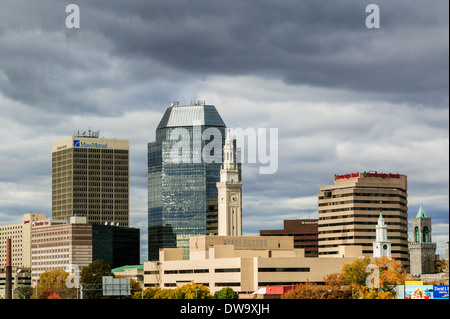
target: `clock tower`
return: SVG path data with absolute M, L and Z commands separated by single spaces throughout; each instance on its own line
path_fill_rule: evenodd
M 380 209 L 380 214 L 376 228 L 376 240 L 373 244 L 373 257 L 376 258 L 384 256 L 387 256 L 390 260 L 391 258 L 391 243 L 392 242 L 388 241 L 387 234 L 387 227 L 384 221 L 384 219 Z
M 218 236 L 242 236 L 242 183 L 239 177 L 239 171 L 236 165 L 235 154 L 235 148 L 228 129 L 224 147 L 223 148 L 223 164 L 220 173 L 220 182 L 217 183 L 218 195 Z

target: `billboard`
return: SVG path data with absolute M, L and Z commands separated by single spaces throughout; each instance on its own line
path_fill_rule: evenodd
M 102 279 L 103 291 L 103 295 L 106 296 L 118 296 L 131 295 L 130 286 L 130 278 L 114 278 L 111 276 L 103 276 Z
M 433 299 L 449 299 L 449 286 L 447 285 L 436 285 L 432 287 L 434 288 L 433 292 Z
M 449 285 L 399 285 L 396 287 L 397 299 L 449 299 Z

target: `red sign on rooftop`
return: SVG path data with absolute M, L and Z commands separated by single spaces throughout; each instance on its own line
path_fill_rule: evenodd
M 367 177 L 386 178 L 400 178 L 400 174 L 396 173 L 397 174 L 389 173 L 385 173 L 369 172 L 365 172 L 363 173 L 353 173 L 341 175 L 335 175 L 335 180 L 343 179 L 347 179 L 359 177 L 360 177 L 361 174 L 363 177 Z

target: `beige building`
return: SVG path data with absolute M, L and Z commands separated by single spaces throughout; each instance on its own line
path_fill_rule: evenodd
M 12 291 L 12 299 L 20 299 L 18 288 L 25 286 L 31 286 L 31 276 L 29 268 L 25 270 L 21 268 L 13 268 L 12 273 L 12 287 L 11 285 Z M 0 299 L 5 299 L 6 293 L 6 272 L 0 268 Z
M 45 219 L 45 214 L 41 213 L 28 213 L 23 215 L 23 222 L 21 223 L 5 225 L 0 226 L 0 268 L 6 266 L 6 241 L 9 237 L 11 240 L 11 263 L 13 268 L 31 268 L 31 231 L 33 223 Z
M 391 244 L 391 257 L 399 261 L 407 268 L 409 263 L 408 258 L 408 225 L 407 176 L 398 174 L 369 172 L 340 175 L 336 175 L 333 185 L 321 187 L 318 196 L 318 215 L 319 219 L 318 226 L 319 234 L 318 240 L 320 257 L 333 256 L 339 253 L 339 246 L 359 245 L 363 247 L 363 256 L 373 257 L 373 243 L 376 239 L 376 227 L 381 210 L 387 230 L 387 239 Z
M 178 248 L 160 249 L 160 262 L 144 262 L 144 281 L 145 287 L 156 286 L 163 288 L 175 288 L 191 282 L 200 283 L 209 287 L 212 294 L 228 286 L 239 293 L 251 293 L 268 285 L 289 285 L 308 281 L 322 283 L 326 275 L 341 271 L 343 265 L 350 262 L 361 255 L 362 247 L 342 247 L 339 255 L 327 258 L 304 258 L 304 249 L 295 249 L 293 237 L 279 236 L 268 237 L 250 236 L 199 236 L 190 238 L 190 260 L 182 260 L 182 250 Z
M 74 269 L 69 267 L 76 267 L 80 271 L 92 262 L 92 225 L 86 223 L 86 217 L 70 217 L 69 222 L 58 220 L 47 220 L 34 222 L 32 230 L 31 242 L 32 264 L 31 262 L 32 284 L 34 286 L 40 275 L 46 271 L 59 269 L 64 270 L 70 273 Z
M 78 215 L 86 216 L 89 224 L 96 224 L 113 223 L 122 226 L 129 226 L 129 140 L 99 138 L 97 132 L 82 135 L 78 134 L 76 136 L 52 143 L 52 219 L 64 219 Z

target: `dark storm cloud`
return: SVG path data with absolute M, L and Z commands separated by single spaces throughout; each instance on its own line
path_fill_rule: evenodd
M 370 2 L 360 1 L 186 1 L 149 1 L 136 6 L 112 3 L 106 14 L 121 12 L 118 18 L 101 23 L 101 17 L 93 24 L 115 44 L 115 52 L 120 55 L 138 58 L 151 58 L 188 73 L 209 75 L 216 74 L 252 74 L 278 77 L 290 83 L 369 91 L 385 94 L 388 99 L 428 103 L 432 106 L 442 106 L 447 104 L 448 70 L 448 29 L 446 24 L 447 4 L 434 2 L 388 1 L 378 2 L 382 17 L 381 29 L 371 31 L 365 27 L 366 5 Z M 94 10 L 98 12 L 106 9 L 97 4 Z
M 88 0 L 0 0 L 0 130 L 3 141 L 0 145 L 0 167 L 9 167 L 0 171 L 0 219 L 15 213 L 20 221 L 23 211 L 38 209 L 51 215 L 51 143 L 91 126 L 106 137 L 130 138 L 130 217 L 140 226 L 143 239 L 147 226 L 147 143 L 153 140 L 156 127 L 166 107 L 174 100 L 200 98 L 215 105 L 229 127 L 279 127 L 279 168 L 275 175 L 258 175 L 258 165 L 244 165 L 244 208 L 245 232 L 257 233 L 260 228 L 280 228 L 283 218 L 305 218 L 317 210 L 317 193 L 320 186 L 332 184 L 334 174 L 373 169 L 408 174 L 408 192 L 413 214 L 419 201 L 423 200 L 434 221 L 447 225 L 445 235 L 448 239 L 448 93 L 448 1 L 280 0 L 121 0 L 96 1 Z M 81 29 L 67 29 L 65 6 L 71 3 L 79 4 L 81 12 Z M 371 3 L 378 3 L 381 13 L 381 29 L 366 29 L 366 6 Z
M 9 81 L 0 81 L 0 89 L 11 97 L 27 102 L 31 101 L 53 111 L 63 110 L 61 104 L 74 111 L 120 114 L 120 105 L 102 105 L 92 98 L 103 88 L 117 90 L 155 80 L 168 81 L 165 93 L 176 90 L 178 83 L 212 75 L 256 75 L 282 79 L 288 83 L 377 93 L 379 99 L 440 107 L 448 105 L 448 2 L 400 1 L 378 1 L 381 13 L 381 28 L 368 30 L 365 25 L 367 1 L 243 1 L 239 0 L 185 1 L 80 1 L 81 29 L 65 29 L 65 7 L 70 1 L 41 1 L 37 2 L 5 1 L 2 8 L 8 8 L 8 14 L 3 13 L 0 34 L 0 74 Z M 141 108 L 130 103 L 127 108 Z M 157 96 L 151 95 L 153 102 Z

